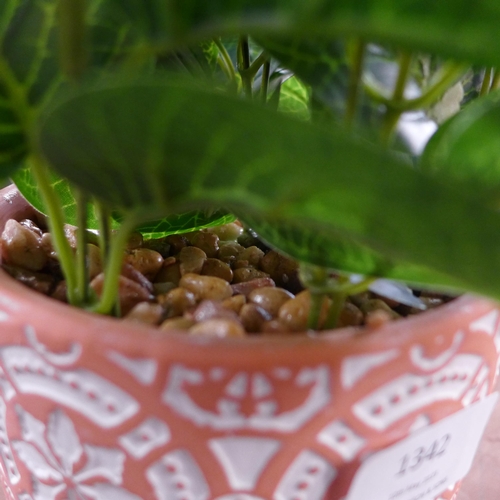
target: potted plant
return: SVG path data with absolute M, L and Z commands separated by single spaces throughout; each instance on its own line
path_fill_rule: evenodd
M 0 5 L 0 168 L 4 177 L 11 175 L 29 202 L 47 214 L 52 241 L 64 273 L 68 301 L 81 310 L 28 290 L 2 273 L 0 292 L 1 347 L 0 454 L 6 499 L 214 499 L 218 500 L 384 498 L 396 500 L 454 498 L 495 401 L 500 314 L 492 301 L 467 295 L 422 316 L 365 330 L 345 329 L 314 336 L 226 339 L 170 334 L 101 315 L 116 313 L 124 249 L 133 229 L 156 237 L 216 225 L 239 217 L 268 243 L 303 262 L 302 275 L 311 292 L 310 326 L 316 326 L 324 294 L 333 298 L 331 319 L 347 294 L 358 289 L 349 274 L 388 278 L 443 290 L 468 290 L 498 298 L 496 251 L 500 222 L 496 209 L 496 138 L 498 50 L 493 35 L 500 12 L 495 7 L 409 2 L 209 2 L 13 0 Z M 480 71 L 482 95 L 439 129 L 414 168 L 399 130 L 411 113 L 437 104 L 447 89 Z M 88 287 L 86 255 L 90 239 L 99 238 L 105 272 L 99 295 Z M 0 222 L 36 215 L 16 191 L 8 190 L 1 199 Z M 70 248 L 63 222 L 76 224 L 76 253 Z M 488 69 L 470 71 L 459 61 L 471 61 Z M 294 110 L 301 120 L 275 109 Z

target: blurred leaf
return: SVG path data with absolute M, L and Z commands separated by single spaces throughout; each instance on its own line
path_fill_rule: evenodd
M 252 36 L 271 34 L 294 35 L 310 37 L 311 33 L 329 38 L 356 37 L 419 51 L 434 53 L 466 61 L 471 60 L 480 64 L 494 66 L 500 64 L 500 42 L 497 35 L 497 28 L 500 23 L 500 4 L 494 1 L 474 2 L 467 0 L 344 0 L 210 0 L 116 0 L 108 0 L 107 4 L 117 23 L 131 21 L 138 37 L 147 38 L 157 46 L 182 43 L 188 40 L 201 39 L 228 34 L 247 33 Z
M 57 0 L 3 0 L 0 4 L 0 179 L 9 176 L 13 177 L 23 195 L 40 211 L 44 209 L 31 174 L 25 170 L 16 174 L 25 164 L 28 153 L 28 137 L 32 132 L 31 128 L 38 111 L 62 84 L 64 80 L 59 68 Z M 90 68 L 104 67 L 113 63 L 115 59 L 121 59 L 128 27 L 112 29 L 100 17 L 101 0 L 89 0 L 87 20 L 88 26 L 88 39 L 91 49 L 88 63 Z M 75 223 L 75 204 L 68 185 L 60 178 L 53 176 L 52 181 L 61 199 L 69 223 Z
M 500 91 L 496 91 L 472 102 L 441 126 L 428 144 L 421 160 L 421 165 L 423 170 L 442 178 L 448 182 L 461 182 L 469 186 L 470 193 L 481 193 L 481 196 L 495 207 L 500 207 Z
M 240 216 L 277 246 L 287 241 L 285 251 L 301 260 L 369 275 L 374 275 L 446 285 L 462 285 L 500 298 L 498 287 L 490 278 L 500 271 L 500 216 L 471 198 L 466 186 L 452 189 L 408 167 L 395 158 L 334 128 L 327 131 L 250 104 L 242 100 L 189 87 L 184 81 L 179 84 L 163 82 L 140 82 L 90 89 L 56 104 L 42 123 L 40 138 L 43 150 L 55 169 L 79 186 L 110 204 L 149 217 L 217 206 L 223 206 Z

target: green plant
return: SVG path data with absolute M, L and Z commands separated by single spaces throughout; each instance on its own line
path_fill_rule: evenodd
M 499 273 L 500 217 L 497 212 L 500 177 L 497 155 L 497 138 L 500 122 L 497 26 L 500 9 L 494 2 L 433 2 L 426 0 L 202 0 L 4 0 L 0 5 L 0 177 L 11 177 L 31 203 L 46 212 L 67 281 L 70 303 L 106 314 L 113 310 L 124 245 L 131 231 L 138 227 L 152 238 L 230 221 L 234 214 L 258 232 L 267 242 L 305 263 L 303 275 L 313 291 L 344 296 L 353 286 L 342 277 L 331 284 L 326 268 L 447 289 L 471 290 L 500 298 L 500 287 L 491 277 Z M 431 108 L 453 84 L 466 79 L 470 62 L 485 70 L 478 98 L 440 128 L 413 169 L 395 132 L 402 114 Z M 86 230 L 99 229 L 102 250 L 106 257 L 106 283 L 100 300 L 89 294 L 85 271 Z M 76 257 L 64 236 L 63 221 L 79 225 Z M 395 76 L 389 85 L 377 76 L 377 68 Z M 404 93 L 412 86 L 418 90 L 413 97 Z

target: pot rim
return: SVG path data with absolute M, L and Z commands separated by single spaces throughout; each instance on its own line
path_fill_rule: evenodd
M 241 338 L 194 337 L 181 332 L 170 332 L 166 334 L 157 328 L 90 313 L 81 309 L 67 305 L 33 290 L 18 282 L 4 271 L 0 269 L 0 322 L 5 321 L 3 315 L 18 315 L 23 309 L 30 310 L 35 318 L 40 314 L 42 321 L 24 318 L 37 329 L 37 322 L 43 326 L 48 317 L 64 318 L 64 323 L 84 326 L 89 343 L 106 333 L 106 337 L 119 335 L 122 342 L 128 342 L 147 337 L 153 339 L 160 339 L 166 344 L 173 342 L 177 344 L 210 346 L 227 345 L 289 347 L 296 345 L 305 345 L 344 342 L 359 338 L 371 344 L 389 336 L 399 337 L 402 330 L 408 334 L 425 329 L 437 322 L 443 322 L 459 313 L 468 313 L 476 307 L 490 310 L 495 301 L 471 294 L 465 294 L 435 309 L 412 316 L 392 321 L 376 329 L 364 327 L 349 327 L 332 330 L 325 330 L 318 334 L 303 332 L 290 334 L 270 335 L 253 335 Z M 9 207 L 10 211 L 8 218 L 25 218 L 37 212 L 28 204 L 12 184 L 0 190 L 0 223 L 2 227 L 7 217 L 3 217 L 4 210 Z

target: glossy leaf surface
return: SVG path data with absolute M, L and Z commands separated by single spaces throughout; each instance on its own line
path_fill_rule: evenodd
M 471 198 L 465 189 L 451 189 L 407 167 L 395 158 L 349 136 L 340 130 L 324 130 L 230 97 L 162 81 L 95 88 L 62 102 L 46 116 L 40 135 L 43 150 L 57 171 L 110 204 L 149 217 L 192 209 L 224 206 L 246 220 L 267 239 L 298 259 L 360 273 L 447 285 L 461 285 L 500 297 L 497 286 L 491 282 L 491 275 L 500 272 L 500 260 L 496 249 L 500 246 L 500 216 Z

